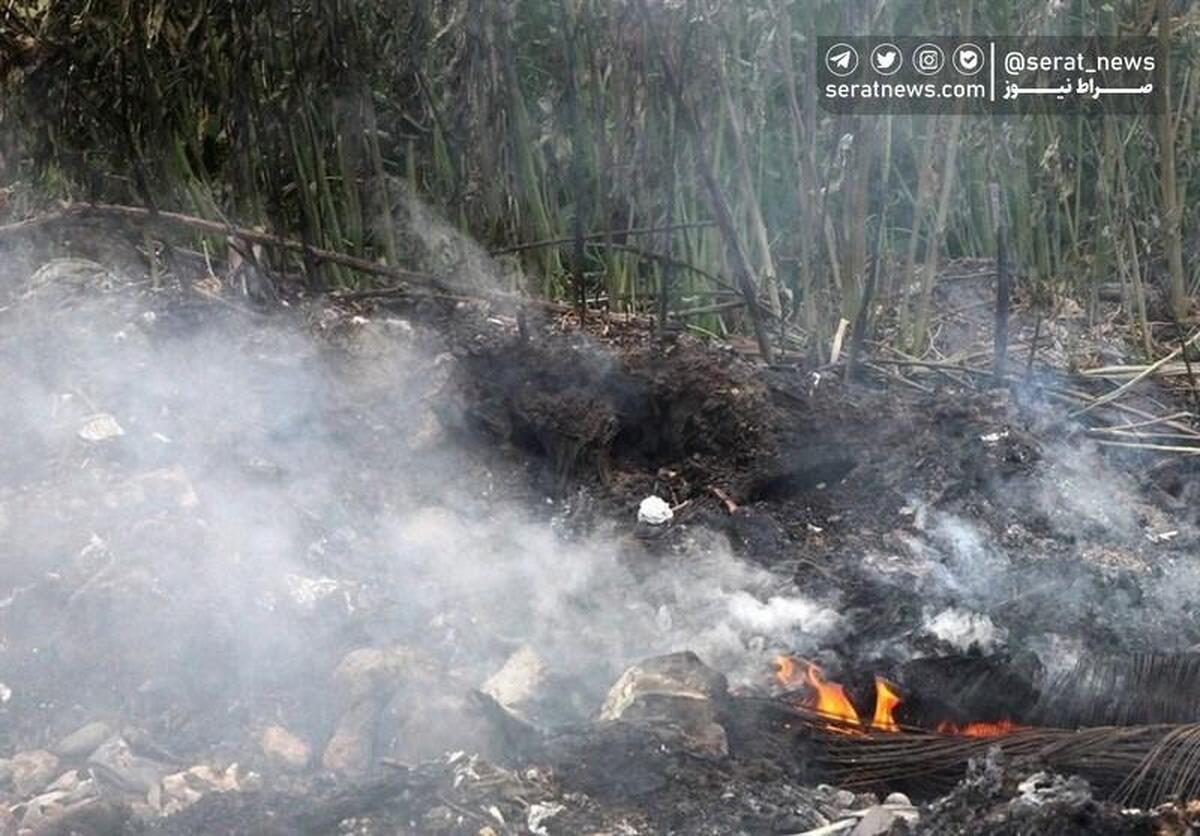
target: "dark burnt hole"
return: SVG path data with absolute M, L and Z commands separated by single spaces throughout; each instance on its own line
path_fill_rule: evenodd
M 836 485 L 857 466 L 857 459 L 846 448 L 814 437 L 801 449 L 782 455 L 772 468 L 750 481 L 746 493 L 746 501 L 775 501 L 784 500 L 816 490 L 820 485 Z

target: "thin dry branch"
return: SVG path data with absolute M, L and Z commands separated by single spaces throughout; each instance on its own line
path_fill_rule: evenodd
M 238 239 L 247 243 L 275 247 L 302 254 L 315 261 L 341 265 L 361 273 L 385 277 L 410 284 L 425 286 L 478 298 L 524 300 L 524 296 L 492 290 L 461 287 L 434 274 L 407 270 L 367 259 L 309 245 L 302 242 L 257 230 L 174 212 L 150 210 L 146 208 L 113 204 L 70 204 L 59 210 L 0 227 L 0 238 L 21 234 L 40 226 L 68 219 L 95 217 L 117 218 L 143 224 L 166 224 L 207 234 Z

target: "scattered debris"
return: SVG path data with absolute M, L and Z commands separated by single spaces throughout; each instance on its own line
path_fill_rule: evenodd
M 257 788 L 260 783 L 259 776 L 252 772 L 243 773 L 238 764 L 234 763 L 222 770 L 206 765 L 197 765 L 185 771 L 162 777 L 160 788 L 155 788 L 157 799 L 152 796 L 151 805 L 157 807 L 165 815 L 177 813 L 195 804 L 210 794 L 240 792 Z

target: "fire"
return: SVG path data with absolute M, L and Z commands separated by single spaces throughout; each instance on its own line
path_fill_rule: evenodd
M 843 687 L 839 684 L 826 681 L 820 668 L 809 662 L 806 675 L 808 683 L 815 691 L 815 705 L 812 706 L 818 713 L 854 726 L 862 724 L 857 712 L 847 696 Z
M 992 722 L 973 722 L 960 725 L 949 722 L 940 723 L 936 729 L 939 733 L 958 736 L 982 738 L 1000 737 L 1029 727 L 1018 725 L 1008 718 Z
M 776 661 L 776 676 L 780 683 L 789 689 L 806 684 L 813 694 L 804 703 L 805 707 L 838 722 L 841 727 L 866 727 L 862 719 L 841 684 L 827 680 L 823 670 L 816 664 L 781 654 Z M 899 733 L 901 729 L 894 712 L 904 701 L 894 685 L 878 675 L 875 679 L 875 706 L 869 729 L 878 731 Z M 961 723 L 943 722 L 936 726 L 936 731 L 941 734 L 965 737 L 986 738 L 1003 736 L 1027 728 L 1007 719 L 995 721 Z
M 887 681 L 877 676 L 875 680 L 876 690 L 876 702 L 872 728 L 885 731 L 896 732 L 900 730 L 894 716 L 894 711 L 902 702 L 901 698 Z
M 780 656 L 777 660 L 777 679 L 786 686 L 794 686 L 804 682 L 812 689 L 813 696 L 807 706 L 817 712 L 850 726 L 863 726 L 857 710 L 847 695 L 842 685 L 826 680 L 821 667 L 809 662 L 803 662 L 803 673 L 801 672 L 800 661 L 788 656 Z M 900 731 L 894 716 L 894 710 L 903 701 L 889 682 L 876 676 L 876 703 L 870 728 L 885 731 Z

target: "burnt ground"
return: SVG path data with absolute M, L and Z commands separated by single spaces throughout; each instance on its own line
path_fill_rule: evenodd
M 394 545 L 514 514 L 571 544 L 604 533 L 623 572 L 644 580 L 693 551 L 700 532 L 726 542 L 737 559 L 836 609 L 841 625 L 819 643 L 820 659 L 859 696 L 878 672 L 912 691 L 906 719 L 1056 718 L 1055 677 L 1091 653 L 1181 652 L 1200 642 L 1192 611 L 1196 518 L 1189 464 L 1099 450 L 1052 393 L 1064 381 L 1047 372 L 1016 389 L 934 374 L 920 379 L 927 392 L 880 377 L 846 384 L 839 370 L 784 364 L 767 370 L 731 349 L 683 335 L 661 341 L 644 322 L 542 311 L 522 331 L 511 311 L 476 302 L 407 296 L 370 305 L 295 298 L 287 309 L 258 309 L 226 288 L 197 288 L 190 278 L 161 289 L 78 266 L 41 284 L 10 265 L 0 357 L 23 377 L 0 411 L 7 427 L 0 470 L 0 681 L 13 694 L 0 702 L 0 755 L 62 749 L 61 740 L 89 722 L 102 721 L 127 748 L 120 764 L 59 750 L 54 769 L 106 787 L 104 802 L 35 832 L 272 833 L 729 833 L 804 832 L 872 800 L 838 795 L 807 759 L 803 740 L 751 707 L 772 689 L 769 670 L 735 690 L 748 701 L 721 708 L 730 754 L 701 757 L 656 729 L 590 721 L 619 666 L 566 667 L 530 724 L 463 697 L 521 644 L 484 617 L 505 602 L 480 602 L 477 619 L 448 614 L 444 600 L 423 607 L 389 566 Z M 990 766 L 924 812 L 917 833 L 1173 832 L 1171 818 L 1122 816 L 1064 777 L 1040 795 L 1019 788 L 1035 766 Z M 330 673 L 358 649 L 394 647 L 403 638 L 404 686 L 387 692 L 370 751 L 393 764 L 341 771 L 317 754 L 355 708 L 357 680 Z M 162 356 L 171 376 L 195 365 L 210 368 L 214 390 L 176 391 L 155 378 L 156 403 L 111 364 Z M 302 768 L 284 768 L 259 745 L 262 728 L 283 726 L 314 749 Z M 205 763 L 231 781 L 189 778 L 196 795 L 144 803 L 147 787 Z M 363 522 L 432 503 L 454 506 L 454 517 L 404 518 L 400 535 Z M 485 551 L 499 538 L 531 550 L 531 530 L 492 527 L 452 548 Z M 666 498 L 676 516 L 663 528 L 634 522 L 639 502 L 649 494 Z M 124 433 L 98 443 L 79 436 L 97 414 L 112 414 Z M 267 371 L 221 393 L 230 361 Z M 0 792 L 15 806 L 48 784 L 24 792 L 0 769 Z M 254 541 L 286 515 L 288 543 Z M 568 571 L 573 553 L 565 546 L 539 572 Z M 271 405 L 293 402 L 298 389 L 304 405 L 281 423 Z M 1170 704 L 1158 719 L 1187 719 L 1191 705 Z M 54 394 L 51 417 L 27 407 Z M 496 598 L 532 593 L 519 585 L 499 587 Z M 449 717 L 453 733 L 423 734 Z M 281 573 L 274 556 L 297 554 Z

